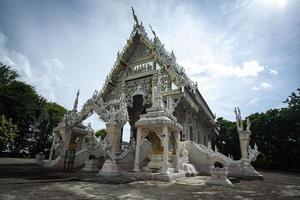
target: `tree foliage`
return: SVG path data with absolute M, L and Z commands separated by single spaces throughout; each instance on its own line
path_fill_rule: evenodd
M 33 132 L 33 138 L 34 138 L 31 145 L 32 153 L 34 155 L 39 152 L 45 150 L 45 148 L 49 148 L 51 146 L 52 132 L 53 128 L 60 122 L 63 116 L 66 112 L 66 109 L 59 105 L 55 103 L 49 102 L 45 102 L 42 108 L 41 113 L 36 120 L 35 118 L 32 126 Z
M 18 131 L 17 127 L 16 125 L 12 123 L 12 119 L 7 120 L 3 114 L 0 118 L 0 149 L 1 151 L 5 149 L 8 146 L 6 145 L 11 145 L 12 142 L 14 142 L 14 140 Z
M 220 127 L 220 131 L 219 134 L 212 143 L 213 147 L 216 145 L 219 151 L 228 156 L 233 156 L 233 158 L 238 159 L 241 157 L 239 142 L 239 139 L 236 130 L 236 124 L 233 122 L 226 120 L 221 117 L 217 119 L 217 123 L 218 123 Z
M 106 129 L 101 129 L 97 131 L 96 131 L 95 135 L 98 139 L 100 137 L 102 141 L 104 139 L 107 134 L 107 133 Z
M 51 133 L 53 128 L 62 118 L 66 110 L 66 109 L 55 103 L 50 103 L 36 92 L 35 88 L 30 85 L 16 79 L 20 76 L 13 70 L 9 67 L 0 63 L 0 114 L 5 116 L 13 121 L 17 125 L 18 129 L 13 145 L 13 150 L 16 155 L 22 149 L 29 148 L 33 154 L 48 147 L 51 141 Z

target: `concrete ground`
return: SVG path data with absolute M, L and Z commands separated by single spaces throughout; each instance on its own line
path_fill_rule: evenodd
M 204 183 L 208 177 L 201 176 L 189 178 L 185 178 L 175 182 L 142 181 L 138 181 L 131 179 L 124 180 L 117 177 L 105 180 L 95 176 L 95 173 L 84 173 L 79 170 L 72 173 L 65 173 L 60 171 L 45 169 L 35 164 L 34 160 L 24 159 L 14 159 L 0 158 L 0 199 L 10 200 L 17 199 L 37 199 L 41 200 L 46 199 L 56 199 L 69 200 L 80 199 L 168 199 L 172 200 L 187 199 L 261 199 L 265 200 L 270 199 L 300 199 L 300 175 L 294 174 L 270 172 L 261 172 L 264 176 L 265 180 L 248 181 L 232 179 L 233 186 L 209 186 Z

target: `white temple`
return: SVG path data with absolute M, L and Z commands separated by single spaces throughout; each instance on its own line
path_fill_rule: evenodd
M 78 94 L 75 101 L 73 110 L 68 112 L 61 123 L 53 130 L 54 136 L 50 157 L 46 165 L 53 167 L 62 167 L 64 163 L 64 156 L 69 147 L 75 144 L 76 150 L 74 167 L 82 167 L 86 163 L 84 170 L 99 171 L 98 175 L 119 175 L 144 177 L 165 180 L 170 180 L 190 174 L 196 175 L 201 174 L 209 175 L 213 173 L 212 166 L 214 161 L 222 163 L 228 176 L 247 177 L 262 177 L 252 168 L 251 163 L 258 154 L 257 148 L 251 150 L 249 143 L 251 133 L 249 124 L 248 130 L 243 130 L 240 113 L 236 111 L 238 127 L 238 133 L 240 137 L 242 156 L 241 160 L 235 161 L 218 152 L 213 152 L 209 141 L 219 133 L 214 116 L 198 89 L 197 85 L 186 74 L 184 68 L 177 63 L 174 52 L 168 52 L 152 28 L 153 38 L 148 37 L 143 24 L 139 21 L 133 9 L 134 25 L 126 45 L 117 55 L 117 59 L 101 90 L 95 92 L 91 98 L 84 104 L 81 110 L 77 112 Z M 80 123 L 95 112 L 106 124 L 107 136 L 104 141 L 96 142 L 91 127 L 85 127 Z M 120 149 L 123 127 L 128 121 L 131 127 L 130 146 L 125 152 Z M 97 159 L 87 160 L 91 154 L 98 158 L 103 155 L 106 161 L 100 164 Z

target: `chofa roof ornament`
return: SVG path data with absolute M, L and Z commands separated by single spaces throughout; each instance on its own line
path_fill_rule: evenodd
M 137 25 L 139 25 L 139 22 L 137 16 L 136 16 L 134 8 L 131 6 L 133 17 Z

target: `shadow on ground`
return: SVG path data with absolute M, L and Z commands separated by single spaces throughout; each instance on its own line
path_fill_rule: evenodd
M 0 199 L 95 199 L 175 199 L 259 199 L 263 200 L 268 199 L 300 199 L 300 178 L 298 174 L 296 175 L 287 173 L 261 172 L 264 176 L 264 180 L 248 181 L 230 178 L 234 186 L 208 186 L 204 183 L 208 177 L 193 177 L 185 178 L 176 182 L 140 181 L 132 179 L 128 179 L 124 180 L 119 177 L 105 179 L 97 177 L 95 173 L 85 173 L 78 170 L 72 173 L 65 173 L 58 170 L 52 170 L 43 168 L 33 163 L 6 164 L 0 162 Z

